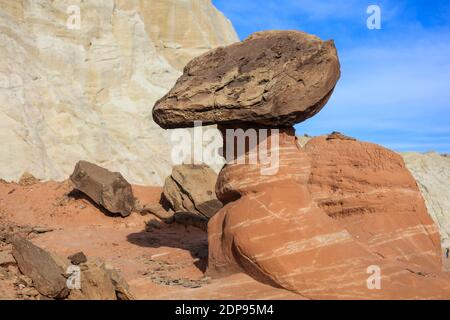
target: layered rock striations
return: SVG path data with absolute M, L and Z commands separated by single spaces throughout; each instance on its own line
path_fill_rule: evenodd
M 122 173 L 129 182 L 138 184 L 163 185 L 165 177 L 169 175 L 173 164 L 170 157 L 171 135 L 154 124 L 149 107 L 172 87 L 185 64 L 194 57 L 217 46 L 229 44 L 238 40 L 231 23 L 207 0 L 155 0 L 141 1 L 107 0 L 96 1 L 0 0 L 0 139 L 3 151 L 0 156 L 0 178 L 18 181 L 23 172 L 29 172 L 39 179 L 67 179 L 77 161 L 84 159 Z
M 153 112 L 158 124 L 166 128 L 190 126 L 194 120 L 218 124 L 224 139 L 224 154 L 228 162 L 220 172 L 216 187 L 216 195 L 225 205 L 208 223 L 209 258 L 208 273 L 218 276 L 231 272 L 243 271 L 262 282 L 289 290 L 308 298 L 392 298 L 448 298 L 450 294 L 450 277 L 441 273 L 440 246 L 437 229 L 429 217 L 417 186 L 398 155 L 378 146 L 359 142 L 339 134 L 310 141 L 303 150 L 298 144 L 291 124 L 304 120 L 320 111 L 331 93 L 339 77 L 339 62 L 332 42 L 323 42 L 319 39 L 300 32 L 284 31 L 260 32 L 238 45 L 233 45 L 210 52 L 191 61 L 173 89 L 155 105 Z M 241 103 L 240 94 L 250 92 L 254 87 L 254 81 L 263 69 L 257 62 L 259 56 L 251 54 L 254 39 L 264 39 L 259 52 L 276 52 L 268 59 L 272 69 L 295 77 L 271 77 L 262 99 L 255 104 Z M 220 70 L 236 70 L 224 85 L 217 87 L 219 76 L 211 77 L 213 65 L 221 65 Z M 240 83 L 241 89 L 236 91 L 237 83 L 232 83 L 242 75 L 246 76 Z M 314 59 L 295 59 L 306 56 L 312 52 Z M 291 48 L 298 48 L 297 55 L 291 56 Z M 202 90 L 198 88 L 215 88 L 220 90 Z M 291 94 L 294 89 L 300 92 L 297 96 Z

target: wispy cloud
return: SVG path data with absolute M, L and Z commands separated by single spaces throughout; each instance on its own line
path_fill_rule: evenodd
M 438 0 L 431 5 L 423 0 L 408 1 L 404 0 L 393 1 L 379 0 L 369 2 L 361 0 L 295 0 L 237 1 L 213 0 L 231 20 L 242 38 L 255 31 L 269 29 L 298 29 L 315 34 L 325 39 L 334 38 L 341 59 L 342 75 L 334 94 L 325 108 L 313 118 L 297 126 L 299 133 L 322 134 L 335 130 L 343 131 L 360 139 L 384 144 L 400 150 L 413 150 L 426 151 L 432 149 L 443 152 L 450 152 L 450 23 L 447 19 L 450 12 L 450 2 Z M 377 31 L 367 29 L 365 23 L 367 16 L 366 9 L 369 4 L 378 4 L 382 10 L 382 29 Z

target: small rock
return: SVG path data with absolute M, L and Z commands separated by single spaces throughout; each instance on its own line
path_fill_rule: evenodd
M 197 165 L 192 165 L 183 164 L 174 167 L 170 176 L 166 178 L 163 191 L 165 197 L 175 212 L 182 211 L 191 212 L 200 216 L 203 216 L 209 219 L 214 216 L 217 211 L 221 209 L 223 205 L 217 198 L 215 192 L 215 187 L 217 179 L 217 175 L 215 171 L 205 164 Z
M 71 300 L 134 300 L 134 296 L 130 293 L 128 285 L 117 270 L 107 267 L 100 259 L 95 259 L 82 265 L 81 282 L 81 289 L 79 290 L 75 289 L 71 291 L 68 299 Z
M 68 258 L 73 265 L 78 265 L 82 263 L 86 263 L 87 262 L 87 258 L 83 252 L 78 252 L 68 257 Z
M 10 265 L 14 265 L 16 264 L 16 260 L 14 258 L 11 253 L 2 251 L 1 253 L 0 251 L 0 266 L 3 267 L 7 267 Z
M 27 172 L 24 172 L 18 182 L 20 186 L 30 186 L 35 184 L 39 182 L 40 180 L 36 178 L 31 174 Z
M 123 278 L 118 270 L 106 267 L 105 268 L 111 279 L 116 291 L 117 299 L 120 300 L 133 300 L 136 298 L 131 294 L 128 283 Z
M 30 287 L 27 287 L 20 290 L 20 294 L 25 295 L 23 296 L 35 297 L 39 295 L 39 292 L 34 288 Z

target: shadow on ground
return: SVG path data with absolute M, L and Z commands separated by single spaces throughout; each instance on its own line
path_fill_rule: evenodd
M 136 233 L 128 234 L 127 239 L 129 242 L 142 247 L 148 247 L 155 248 L 166 247 L 177 248 L 189 251 L 192 257 L 198 260 L 194 263 L 197 268 L 203 272 L 207 271 L 206 270 L 208 254 L 208 248 L 207 233 L 197 228 L 191 227 L 185 227 L 176 223 L 172 224 L 167 224 L 153 220 L 152 223 L 146 230 Z

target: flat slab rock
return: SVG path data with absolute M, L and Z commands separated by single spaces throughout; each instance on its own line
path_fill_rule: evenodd
M 248 122 L 269 126 L 290 126 L 307 119 L 319 112 L 329 99 L 340 76 L 340 66 L 335 46 L 333 41 L 323 41 L 317 37 L 300 31 L 266 31 L 253 34 L 244 41 L 215 49 L 194 59 L 185 67 L 184 72 L 170 92 L 156 103 L 153 110 L 153 118 L 163 128 L 193 127 L 194 121 L 202 121 L 204 125 Z
M 69 177 L 77 189 L 85 194 L 97 204 L 109 211 L 109 212 L 122 215 L 123 217 L 130 215 L 134 207 L 135 202 L 131 186 L 119 172 L 112 172 L 106 169 L 86 161 L 79 161 L 76 165 L 73 174 Z
M 33 280 L 33 283 L 36 289 L 43 295 L 50 298 L 64 298 L 70 293 L 66 285 L 65 271 L 58 263 L 50 253 L 36 246 L 28 240 L 17 237 L 12 240 L 13 248 L 13 255 L 21 272 Z

